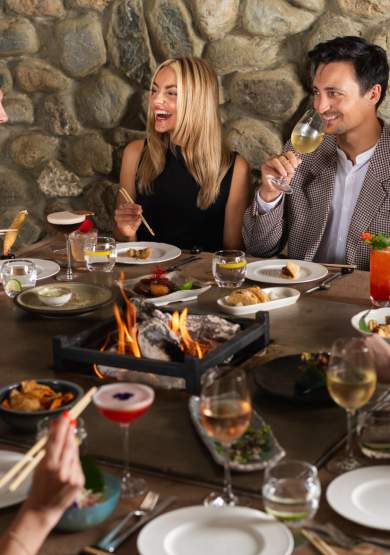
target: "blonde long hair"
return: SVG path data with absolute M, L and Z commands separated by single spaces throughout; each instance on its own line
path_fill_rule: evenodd
M 205 60 L 198 58 L 178 58 L 165 60 L 156 70 L 152 80 L 152 87 L 156 76 L 162 68 L 169 66 L 175 71 L 177 79 L 177 115 L 175 128 L 170 137 L 155 131 L 154 115 L 149 104 L 147 119 L 147 145 L 138 168 L 137 174 L 140 192 L 150 193 L 153 187 L 152 183 L 157 176 L 161 174 L 165 166 L 167 149 L 171 148 L 174 152 L 175 145 L 180 145 L 187 168 L 200 187 L 196 205 L 203 210 L 213 204 L 218 196 L 221 182 L 231 164 L 231 155 L 224 142 L 218 104 L 219 95 L 217 78 L 215 73 Z

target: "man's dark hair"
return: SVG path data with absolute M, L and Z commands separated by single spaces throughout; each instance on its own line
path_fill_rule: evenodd
M 385 97 L 387 89 L 389 76 L 389 67 L 385 50 L 379 46 L 369 43 L 365 39 L 355 36 L 343 36 L 316 45 L 307 55 L 315 72 L 320 64 L 327 64 L 333 62 L 344 61 L 351 62 L 355 68 L 356 77 L 360 87 L 361 94 L 365 94 L 369 90 L 376 84 L 381 84 L 381 95 L 379 100 L 376 105 L 376 109 L 379 106 Z

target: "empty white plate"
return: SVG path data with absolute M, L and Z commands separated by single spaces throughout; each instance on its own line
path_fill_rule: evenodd
M 321 279 L 327 275 L 328 271 L 325 267 L 317 263 L 302 260 L 282 259 L 268 259 L 259 261 L 252 262 L 247 265 L 247 278 L 254 281 L 266 283 L 271 283 L 283 285 L 305 283 Z M 299 267 L 299 273 L 297 278 L 293 279 L 283 275 L 281 272 L 282 268 L 289 262 L 292 262 Z
M 226 507 L 218 508 L 199 506 L 193 506 L 173 511 L 156 518 L 144 527 L 138 537 L 137 546 L 141 555 L 199 555 L 203 553 L 210 555 L 288 555 L 292 552 L 294 544 L 292 535 L 286 526 L 278 522 L 268 515 L 259 511 L 244 507 Z
M 271 296 L 271 301 L 257 304 L 240 306 L 232 306 L 226 303 L 225 298 L 227 297 L 223 297 L 217 300 L 217 303 L 224 312 L 237 316 L 249 315 L 261 311 L 268 311 L 290 305 L 296 303 L 300 296 L 300 292 L 296 289 L 285 287 L 274 287 L 272 288 L 264 288 L 263 291 Z
M 20 503 L 26 499 L 31 486 L 32 477 L 30 475 L 21 485 L 16 491 L 12 492 L 8 490 L 9 485 L 0 488 L 0 508 L 8 507 Z M 5 451 L 0 451 L 0 477 L 4 475 L 10 468 L 24 456 L 23 454 L 16 452 L 3 450 Z
M 333 480 L 329 486 L 326 494 L 329 505 L 340 515 L 349 520 L 365 526 L 382 530 L 390 531 L 390 512 L 389 508 L 390 490 L 390 465 L 386 466 L 376 466 L 360 468 L 346 473 Z

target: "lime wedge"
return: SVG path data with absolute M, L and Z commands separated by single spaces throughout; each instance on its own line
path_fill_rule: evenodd
M 241 262 L 231 263 L 218 263 L 218 267 L 221 269 L 237 269 L 246 266 L 246 261 L 239 261 Z
M 4 288 L 6 294 L 10 296 L 14 296 L 22 291 L 22 285 L 20 281 L 16 279 L 10 279 L 6 284 Z

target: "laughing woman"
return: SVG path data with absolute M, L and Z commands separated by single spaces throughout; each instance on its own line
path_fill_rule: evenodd
M 223 248 L 236 249 L 242 246 L 241 230 L 243 215 L 248 203 L 249 179 L 249 166 L 242 157 L 229 151 L 223 140 L 218 101 L 219 95 L 217 77 L 206 61 L 196 58 L 179 58 L 165 61 L 156 71 L 152 81 L 148 111 L 146 141 L 140 140 L 128 144 L 124 151 L 121 169 L 120 182 L 137 204 L 125 204 L 119 194 L 115 213 L 116 235 L 118 239 L 130 241 L 139 240 L 153 240 L 173 244 L 181 248 L 191 248 L 196 245 L 207 251 L 213 251 Z M 153 238 L 141 222 L 141 213 L 157 235 Z

